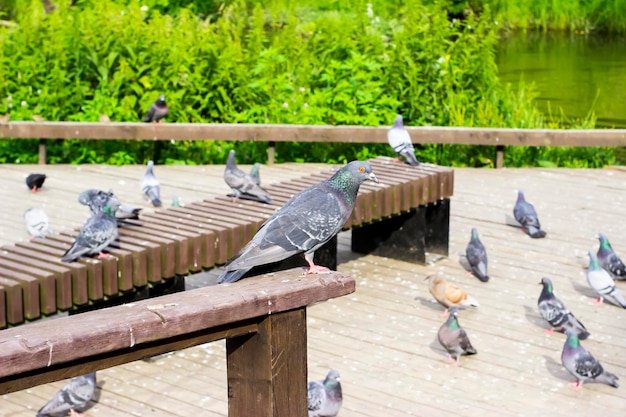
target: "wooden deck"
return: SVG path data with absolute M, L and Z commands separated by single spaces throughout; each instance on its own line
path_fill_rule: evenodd
M 566 386 L 573 379 L 559 363 L 564 336 L 560 334 L 547 335 L 536 305 L 542 276 L 552 277 L 556 293 L 592 333 L 582 344 L 600 360 L 606 369 L 621 377 L 622 386 L 626 384 L 626 310 L 610 305 L 595 306 L 585 280 L 586 251 L 597 248 L 597 232 L 605 232 L 617 252 L 626 258 L 626 236 L 621 228 L 626 196 L 626 172 L 616 169 L 592 170 L 546 169 L 456 169 L 451 219 L 450 257 L 425 267 L 374 256 L 359 256 L 349 252 L 349 233 L 340 234 L 340 270 L 357 278 L 357 293 L 309 307 L 309 379 L 322 379 L 331 367 L 341 371 L 345 403 L 338 416 L 520 416 L 623 415 L 626 386 L 617 389 L 592 383 L 575 392 Z M 217 342 L 113 368 L 97 373 L 102 386 L 100 401 L 87 412 L 87 416 L 225 416 L 227 411 L 226 368 L 223 342 Z M 39 170 L 36 166 L 1 165 L 0 194 L 4 202 L 0 220 L 0 239 L 3 244 L 27 238 L 20 215 L 31 205 L 45 208 L 55 229 L 78 227 L 88 216 L 88 209 L 76 203 L 76 194 L 84 188 L 112 188 L 126 204 L 146 206 L 139 194 L 139 180 L 144 167 L 44 166 L 49 177 L 41 194 L 30 194 L 23 182 L 26 173 Z M 446 354 L 435 339 L 443 308 L 432 302 L 423 278 L 430 273 L 440 273 L 464 288 L 482 304 L 477 310 L 460 312 L 460 319 L 479 354 L 462 358 L 460 368 L 442 362 Z M 185 204 L 209 195 L 229 192 L 221 180 L 222 166 L 157 166 L 155 172 L 162 182 L 162 197 L 168 205 L 172 194 L 178 194 Z M 533 240 L 505 223 L 505 215 L 511 214 L 517 188 L 524 189 L 527 199 L 534 204 L 548 233 L 547 239 Z M 31 416 L 63 385 L 63 381 L 0 397 L 0 409 L 3 416 Z M 491 282 L 482 283 L 465 272 L 458 260 L 464 251 L 471 228 L 476 226 L 489 254 Z M 261 179 L 266 184 L 320 170 L 319 164 L 288 164 L 261 168 Z M 187 280 L 190 287 L 210 283 L 218 275 L 214 271 Z M 626 281 L 617 284 L 626 293 Z

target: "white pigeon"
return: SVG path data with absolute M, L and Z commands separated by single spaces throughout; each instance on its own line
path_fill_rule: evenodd
M 391 129 L 388 132 L 387 137 L 390 145 L 399 157 L 404 158 L 409 165 L 417 166 L 421 164 L 417 159 L 414 152 L 414 148 L 408 131 L 404 128 L 402 115 L 398 114 Z
M 39 237 L 44 238 L 48 235 L 53 233 L 53 232 L 50 226 L 48 217 L 44 211 L 40 208 L 30 208 L 25 211 L 24 216 L 25 225 L 28 233 L 31 237 Z
M 596 255 L 593 251 L 589 251 L 588 254 L 590 258 L 589 266 L 587 272 L 587 280 L 590 286 L 600 297 L 595 301 L 600 304 L 607 296 L 611 298 L 623 308 L 626 308 L 626 300 L 616 287 L 614 280 L 607 271 L 600 267 L 598 259 Z

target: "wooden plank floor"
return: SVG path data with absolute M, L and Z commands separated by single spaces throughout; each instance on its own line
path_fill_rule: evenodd
M 610 305 L 596 305 L 585 279 L 586 251 L 597 249 L 597 232 L 605 232 L 616 251 L 626 259 L 626 237 L 622 220 L 626 195 L 626 172 L 616 169 L 590 170 L 550 169 L 456 169 L 452 203 L 450 257 L 425 267 L 374 256 L 361 256 L 349 252 L 350 233 L 340 234 L 340 270 L 357 278 L 357 290 L 355 294 L 309 307 L 309 378 L 322 379 L 331 366 L 341 372 L 345 403 L 338 416 L 523 416 L 622 415 L 626 401 L 626 386 L 616 389 L 605 385 L 590 384 L 575 392 L 566 385 L 573 379 L 559 363 L 564 338 L 562 334 L 547 335 L 536 306 L 542 276 L 552 277 L 556 293 L 592 333 L 583 343 L 607 369 L 621 377 L 622 386 L 626 384 L 626 310 Z M 227 404 L 224 342 L 216 342 L 145 361 L 139 361 L 98 372 L 102 387 L 100 401 L 87 412 L 87 416 L 226 416 Z M 51 166 L 44 169 L 51 177 L 42 194 L 30 195 L 23 184 L 23 176 L 34 167 L 4 165 L 0 181 L 0 193 L 5 203 L 1 233 L 4 242 L 27 238 L 20 221 L 10 217 L 43 199 L 52 221 L 64 227 L 76 227 L 89 213 L 72 200 L 53 213 L 49 211 L 62 199 L 88 187 L 113 188 L 127 204 L 141 204 L 136 190 L 143 167 Z M 480 302 L 480 308 L 460 312 L 460 319 L 479 354 L 462 358 L 460 368 L 443 362 L 445 355 L 435 338 L 443 308 L 432 302 L 423 278 L 437 272 L 462 287 Z M 212 167 L 156 167 L 156 173 L 162 181 L 166 203 L 170 194 L 179 193 L 187 203 L 210 193 L 228 192 L 221 182 L 222 166 Z M 536 208 L 549 236 L 535 241 L 505 223 L 505 215 L 511 214 L 517 188 L 523 189 Z M 64 382 L 59 382 L 0 397 L 0 409 L 3 416 L 32 416 Z M 491 282 L 482 283 L 465 272 L 459 262 L 473 226 L 477 228 L 489 254 Z M 262 180 L 268 183 L 318 170 L 320 166 L 289 164 L 261 169 Z M 215 271 L 187 281 L 192 287 L 215 279 Z M 617 284 L 626 294 L 626 281 Z M 19 180 L 21 189 L 13 189 L 13 182 Z

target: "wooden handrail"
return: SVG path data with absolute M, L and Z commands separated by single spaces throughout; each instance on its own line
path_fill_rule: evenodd
M 17 122 L 0 123 L 0 138 L 35 139 L 113 139 L 136 140 L 209 140 L 283 142 L 289 141 L 310 142 L 386 143 L 388 126 L 375 127 L 355 126 L 244 124 L 166 123 L 158 124 L 119 122 L 104 123 L 96 122 Z M 423 126 L 425 127 L 407 127 L 414 143 L 437 144 L 456 144 L 496 146 L 501 153 L 505 146 L 558 146 L 591 147 L 601 146 L 616 147 L 626 146 L 626 129 L 565 130 L 547 129 L 487 128 Z M 40 145 L 40 153 L 45 153 L 45 146 Z M 269 149 L 269 155 L 273 156 L 273 149 Z
M 256 277 L 247 278 L 236 283 L 208 287 L 46 321 L 42 321 L 0 331 L 0 395 L 42 384 L 91 372 L 139 359 L 226 338 L 230 416 L 306 416 L 306 305 L 352 293 L 355 289 L 355 279 L 339 272 L 304 277 L 301 267 Z

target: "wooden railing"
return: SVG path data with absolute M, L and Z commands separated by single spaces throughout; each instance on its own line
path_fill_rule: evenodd
M 44 165 L 46 158 L 45 139 L 114 139 L 137 140 L 205 140 L 256 141 L 269 142 L 268 163 L 273 164 L 275 142 L 338 142 L 361 143 L 387 143 L 388 126 L 378 127 L 307 125 L 212 124 L 165 123 L 161 124 L 131 123 L 46 122 L 9 122 L 0 124 L 0 138 L 40 139 L 39 163 Z M 439 144 L 487 145 L 496 147 L 496 167 L 503 167 L 505 146 L 558 146 L 589 147 L 606 146 L 611 147 L 626 146 L 626 129 L 590 130 L 515 129 L 505 128 L 425 127 L 424 127 L 407 127 L 414 143 Z
M 233 417 L 259 416 L 264 417 L 307 417 L 307 358 L 306 305 L 349 294 L 355 291 L 355 278 L 336 272 L 327 274 L 303 276 L 302 267 L 242 280 L 234 284 L 211 286 L 47 321 L 43 321 L 0 331 L 0 395 L 130 362 L 140 359 L 221 339 L 226 339 L 228 394 L 228 416 Z

